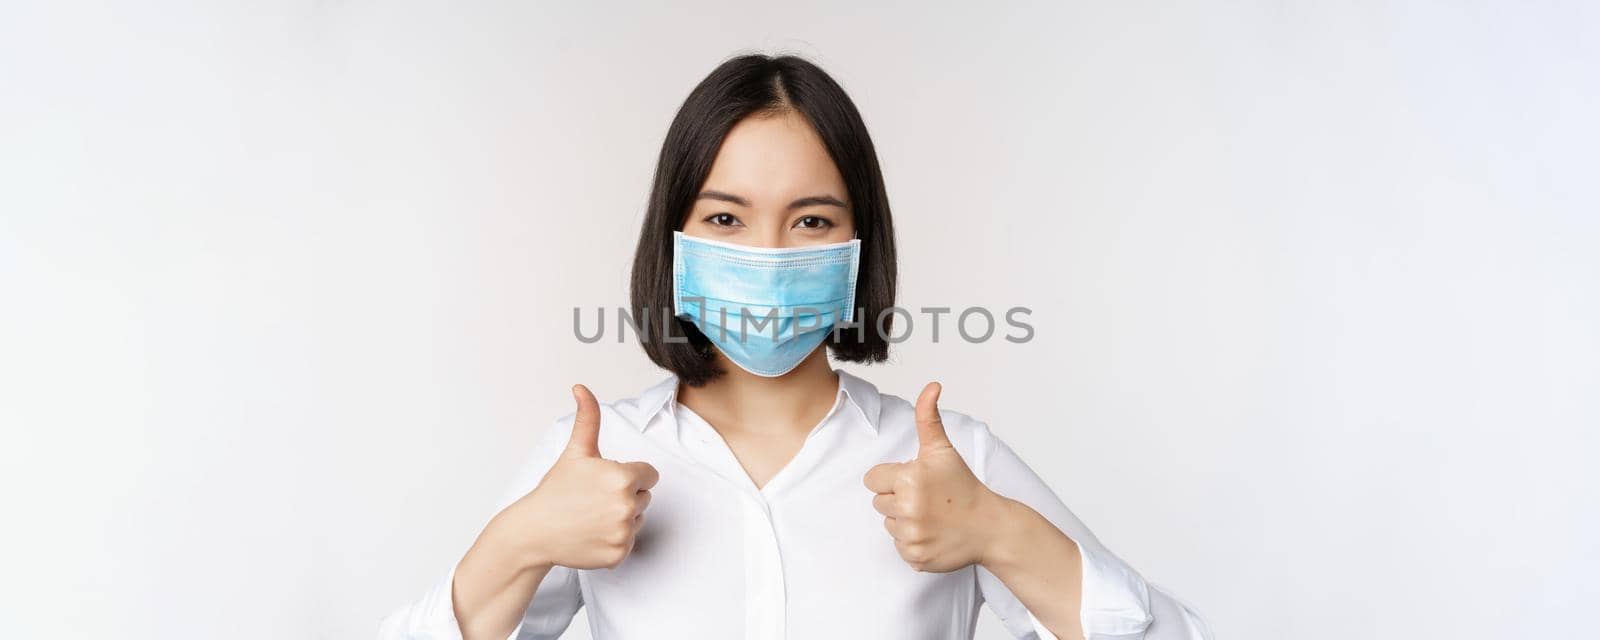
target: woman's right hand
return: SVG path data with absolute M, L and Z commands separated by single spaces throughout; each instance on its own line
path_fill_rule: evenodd
M 611 568 L 620 564 L 631 551 L 658 476 L 656 469 L 645 462 L 617 462 L 601 458 L 598 445 L 601 416 L 599 405 L 592 393 L 581 384 L 573 388 L 577 411 L 569 443 L 536 488 L 497 514 L 486 528 L 485 535 L 495 539 L 527 568 L 567 567 L 577 569 Z

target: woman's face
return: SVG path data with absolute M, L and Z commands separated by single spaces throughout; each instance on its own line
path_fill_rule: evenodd
M 682 226 L 685 235 L 765 248 L 793 247 L 850 241 L 854 234 L 853 219 L 843 179 L 817 133 L 803 116 L 793 111 L 781 115 L 746 118 L 734 126 L 724 139 L 704 185 Z

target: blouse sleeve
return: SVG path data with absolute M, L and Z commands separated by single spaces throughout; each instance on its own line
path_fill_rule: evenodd
M 1086 640 L 1210 640 L 1197 614 L 1167 594 L 1149 585 L 1142 576 L 1100 543 L 1088 529 L 1015 452 L 980 422 L 975 427 L 975 472 L 992 491 L 1033 508 L 1078 545 L 1082 558 L 1082 589 L 1080 617 Z M 976 575 L 981 596 L 1015 637 L 1056 640 L 1055 636 L 990 572 L 979 566 Z M 973 420 L 957 414 L 951 418 Z
M 557 566 L 552 568 L 538 586 L 534 596 L 518 624 L 508 636 L 508 640 L 554 640 L 562 634 L 583 604 L 577 571 L 566 567 Z M 454 611 L 452 587 L 456 566 L 452 565 L 442 580 L 438 582 L 419 599 L 387 616 L 380 625 L 379 640 L 461 640 L 462 636 Z M 573 417 L 568 416 L 545 431 L 502 496 L 496 513 L 535 488 L 555 462 L 570 436 Z

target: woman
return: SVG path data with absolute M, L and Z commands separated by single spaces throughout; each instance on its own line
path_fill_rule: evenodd
M 1186 639 L 1205 637 L 1197 617 L 1106 550 L 1024 463 L 979 420 L 936 407 L 941 386 L 931 382 L 912 404 L 831 366 L 827 357 L 864 364 L 886 360 L 895 287 L 895 250 L 889 206 L 873 146 L 854 104 L 822 69 L 795 57 L 744 56 L 718 66 L 688 97 L 667 133 L 633 267 L 632 302 L 646 354 L 673 375 L 636 397 L 602 405 L 581 385 L 573 388 L 577 411 L 548 431 L 499 512 L 456 566 L 427 596 L 384 621 L 384 638 L 556 638 L 584 605 L 597 638 L 971 638 L 979 605 L 987 604 L 1017 637 Z

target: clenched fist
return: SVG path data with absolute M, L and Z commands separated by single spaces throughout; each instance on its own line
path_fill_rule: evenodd
M 659 473 L 645 462 L 617 462 L 601 458 L 597 445 L 601 423 L 599 404 L 587 388 L 579 384 L 572 389 L 577 405 L 576 417 L 567 446 L 535 489 L 502 511 L 490 525 L 503 535 L 514 537 L 528 566 L 561 566 L 578 569 L 613 568 L 622 562 L 631 551 Z
M 915 458 L 907 462 L 877 464 L 865 475 L 864 484 L 875 494 L 872 499 L 875 509 L 886 517 L 884 523 L 901 557 L 915 570 L 942 573 L 981 563 L 994 541 L 994 524 L 1000 520 L 1006 499 L 990 491 L 971 471 L 948 439 L 938 413 L 937 402 L 941 389 L 938 382 L 926 386 L 917 400 L 916 409 L 919 449 Z

